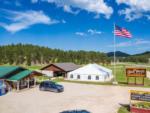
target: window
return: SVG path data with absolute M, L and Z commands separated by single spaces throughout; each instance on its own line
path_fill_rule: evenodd
M 89 74 L 88 79 L 89 80 L 91 80 L 91 76 Z
M 99 76 L 96 76 L 96 80 L 99 80 Z
M 73 78 L 73 74 L 72 75 L 71 73 L 70 78 Z
M 80 79 L 80 75 L 77 75 L 77 79 Z

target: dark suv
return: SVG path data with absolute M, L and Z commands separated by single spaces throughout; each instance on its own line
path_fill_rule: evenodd
M 59 92 L 63 92 L 64 91 L 64 87 L 61 85 L 54 83 L 56 82 L 48 81 L 44 81 L 40 84 L 39 89 L 42 91 L 46 91 Z

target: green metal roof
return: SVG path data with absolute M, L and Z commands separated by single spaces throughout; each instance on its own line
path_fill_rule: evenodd
M 2 78 L 6 75 L 18 69 L 20 67 L 16 66 L 0 66 L 0 78 Z
M 32 73 L 32 71 L 28 70 L 24 70 L 26 71 L 23 71 L 14 75 L 11 77 L 6 80 L 14 81 L 17 81 L 23 78 L 28 76 L 28 75 Z

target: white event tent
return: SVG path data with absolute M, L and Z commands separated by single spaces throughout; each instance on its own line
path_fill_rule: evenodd
M 68 73 L 67 76 L 67 80 L 73 80 L 88 81 L 99 81 L 103 82 L 112 80 L 113 76 L 112 74 L 112 70 L 109 69 L 99 65 L 95 64 L 89 64 L 87 65 L 82 67 Z

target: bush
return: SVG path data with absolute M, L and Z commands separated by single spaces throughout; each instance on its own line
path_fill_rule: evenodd
M 127 107 L 122 106 L 122 107 L 119 108 L 118 113 L 131 113 L 129 112 Z

